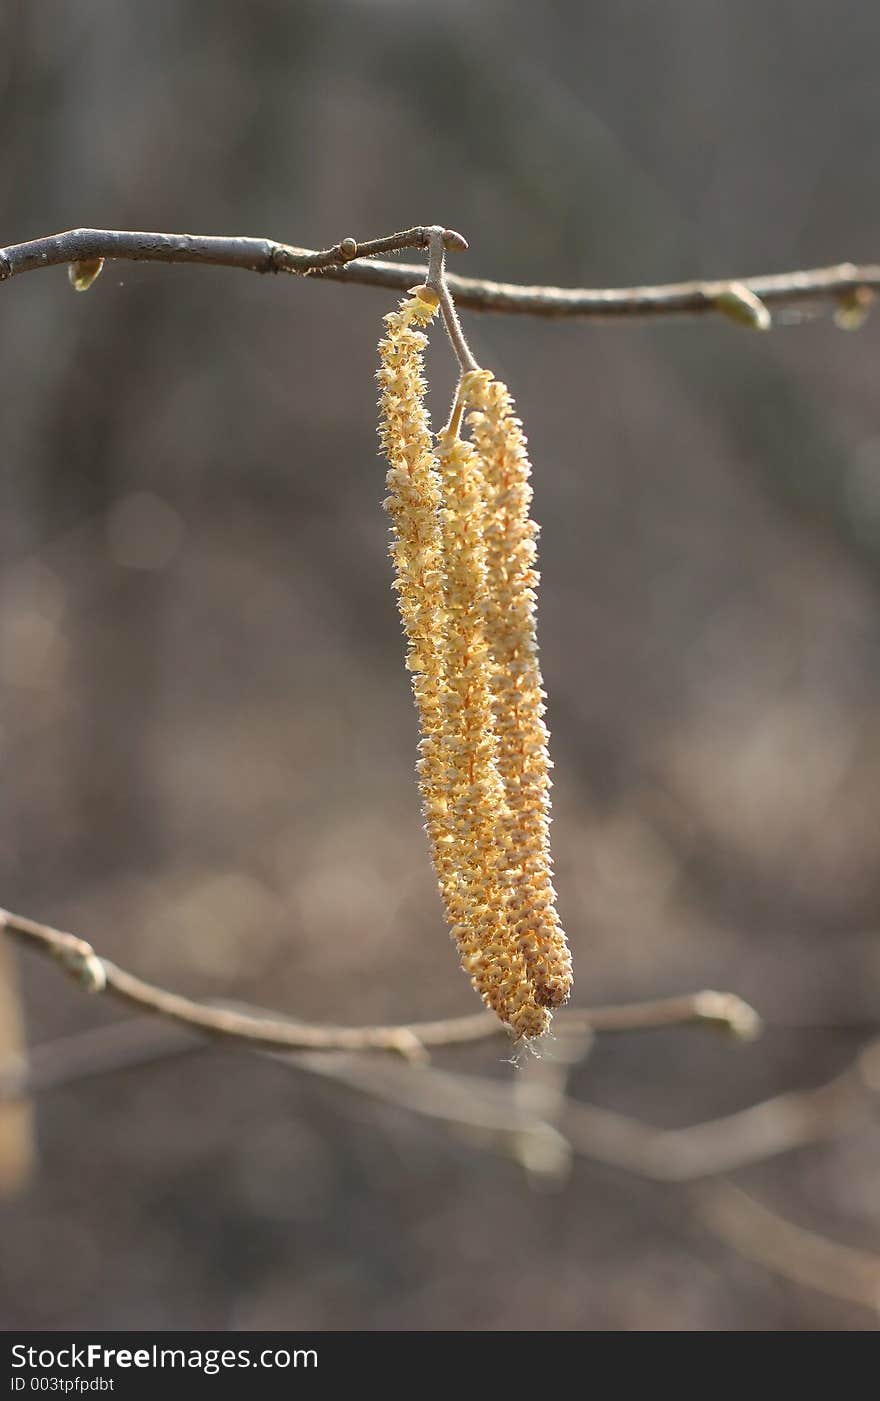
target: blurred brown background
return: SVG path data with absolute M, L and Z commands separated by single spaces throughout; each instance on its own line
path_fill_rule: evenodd
M 81 933 L 133 971 L 197 996 L 236 997 L 327 1022 L 443 1016 L 474 1010 L 433 890 L 413 778 L 416 736 L 392 594 L 375 433 L 375 345 L 389 293 L 228 271 L 116 264 L 82 297 L 58 268 L 1 287 L 0 902 Z M 880 321 L 847 336 L 824 314 L 759 337 L 717 319 L 609 325 L 466 316 L 476 355 L 511 384 L 532 441 L 543 562 L 542 644 L 556 766 L 555 847 L 561 908 L 574 945 L 581 1006 L 718 985 L 751 998 L 774 1025 L 749 1048 L 696 1029 L 603 1039 L 572 1080 L 573 1094 L 660 1125 L 685 1124 L 828 1078 L 849 1062 L 879 1016 L 880 440 L 876 374 Z M 3 243 L 80 225 L 265 235 L 314 247 L 434 220 L 463 230 L 472 246 L 454 270 L 523 281 L 605 285 L 775 271 L 878 256 L 880 124 L 876 74 L 880 10 L 866 1 L 703 0 L 421 4 L 396 0 L 155 1 L 148 6 L 6 0 L 0 8 Z M 0 1204 L 0 1324 L 5 1327 L 815 1329 L 874 1326 L 869 1312 L 781 1280 L 733 1254 L 694 1219 L 682 1194 L 579 1160 L 556 1192 L 535 1192 L 510 1157 L 451 1129 L 265 1061 L 221 1049 L 48 1092 L 36 1106 L 37 1163 L 27 1188 Z M 740 1172 L 737 1180 L 773 1208 L 846 1244 L 880 1247 L 877 1128 Z M 28 1039 L 35 1043 L 120 1019 L 39 960 L 20 958 Z M 514 1078 L 498 1041 L 438 1058 L 451 1069 Z M 446 411 L 452 360 L 439 335 L 431 355 L 435 415 Z

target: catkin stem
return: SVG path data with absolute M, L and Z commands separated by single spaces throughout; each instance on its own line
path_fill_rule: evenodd
M 445 259 L 448 232 L 440 226 L 434 226 L 428 230 L 429 262 L 425 285 L 436 293 L 449 340 L 458 361 L 461 374 L 465 375 L 478 369 L 465 337 L 457 311 L 446 280 Z

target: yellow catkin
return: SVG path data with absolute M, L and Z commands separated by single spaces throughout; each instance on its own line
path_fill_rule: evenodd
M 487 883 L 492 881 L 491 830 L 495 828 L 500 787 L 496 772 L 493 803 L 482 809 L 494 771 L 491 708 L 484 696 L 478 722 L 467 686 L 457 675 L 461 664 L 472 675 L 463 645 L 472 626 L 483 629 L 478 603 L 464 606 L 462 574 L 471 570 L 470 555 L 459 553 L 464 538 L 469 542 L 474 532 L 461 524 L 462 510 L 473 524 L 476 502 L 448 481 L 454 499 L 441 513 L 441 487 L 424 400 L 423 356 L 426 339 L 422 331 L 437 308 L 421 287 L 385 319 L 386 334 L 380 343 L 380 438 L 388 463 L 386 508 L 392 520 L 392 552 L 399 609 L 407 641 L 407 657 L 421 729 L 418 775 L 431 851 L 446 912 L 464 966 L 481 998 L 520 1037 L 534 1037 L 546 1030 L 549 1015 L 535 1000 L 523 958 L 517 952 L 497 915 L 501 897 L 496 892 L 490 916 Z M 444 471 L 456 478 L 458 465 L 449 466 L 444 455 Z M 476 666 L 483 668 L 483 686 L 487 685 L 485 654 Z
M 448 882 L 448 862 L 442 837 L 446 808 L 442 735 L 443 647 L 444 608 L 440 516 L 440 487 L 425 400 L 423 361 L 426 338 L 422 330 L 436 313 L 436 304 L 417 294 L 423 289 L 414 289 L 414 294 L 400 304 L 398 310 L 385 316 L 386 334 L 380 343 L 380 439 L 388 464 L 386 483 L 389 495 L 383 504 L 392 520 L 391 554 L 395 570 L 394 587 L 407 644 L 406 664 L 412 675 L 412 687 L 419 716 L 421 735 L 418 770 L 426 819 L 441 888 Z
M 498 861 L 497 833 L 505 805 L 504 785 L 497 769 L 490 664 L 485 637 L 486 555 L 482 470 L 474 448 L 448 429 L 438 436 L 437 459 L 443 496 L 442 544 L 445 572 L 445 685 L 442 697 L 446 794 L 458 879 L 450 913 L 462 964 L 485 1003 L 521 1038 L 541 1036 L 549 1025 L 549 1012 L 537 1004 L 523 954 L 512 940 Z
M 499 837 L 510 924 L 526 962 L 537 1003 L 554 1008 L 566 1003 L 572 987 L 571 955 L 556 911 L 549 841 L 551 779 L 543 688 L 536 641 L 537 527 L 530 517 L 532 494 L 526 440 L 507 387 L 483 370 L 466 375 L 461 389 L 470 411 L 467 421 L 483 468 L 486 509 L 485 536 L 488 585 L 484 610 L 486 637 L 492 664 L 492 683 L 498 770 L 505 790 L 506 810 L 501 820 Z

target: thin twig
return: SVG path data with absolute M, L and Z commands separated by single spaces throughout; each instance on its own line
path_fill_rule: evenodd
M 597 1106 L 577 1102 L 563 1092 L 559 1104 L 523 1092 L 519 1076 L 506 1085 L 478 1074 L 455 1075 L 424 1066 L 413 1079 L 404 1067 L 387 1066 L 377 1078 L 367 1065 L 362 1072 L 353 1068 L 360 1063 L 345 1059 L 343 1078 L 353 1084 L 357 1080 L 374 1095 L 431 1115 L 435 1087 L 440 1088 L 442 1101 L 447 1107 L 453 1093 L 472 1106 L 468 1122 L 495 1131 L 498 1119 L 482 1120 L 475 1106 L 490 1101 L 500 1111 L 507 1095 L 510 1114 L 532 1116 L 533 1122 L 552 1123 L 573 1154 L 667 1185 L 682 1185 L 724 1175 L 817 1142 L 836 1140 L 864 1128 L 876 1115 L 878 1085 L 869 1078 L 870 1057 L 880 1055 L 879 1040 L 863 1050 L 839 1077 L 814 1089 L 774 1096 L 737 1113 L 674 1130 L 662 1130 Z M 334 1061 L 329 1056 L 270 1053 L 272 1059 L 330 1073 Z M 556 1059 L 559 1053 L 554 1043 L 546 1059 Z M 562 1047 L 563 1066 L 571 1052 Z
M 562 1126 L 576 1153 L 659 1182 L 685 1182 L 725 1174 L 814 1143 L 837 1139 L 864 1127 L 877 1113 L 877 1087 L 870 1079 L 868 1069 L 880 1043 L 865 1049 L 843 1073 L 814 1089 L 782 1094 L 752 1105 L 742 1111 L 678 1129 L 661 1130 L 606 1109 L 569 1100 Z
M 410 247 L 427 247 L 431 225 L 363 242 L 345 238 L 328 250 L 314 251 L 265 238 L 76 229 L 0 249 L 0 281 L 38 268 L 103 258 L 217 265 L 264 273 L 281 271 L 403 290 L 424 279 L 425 267 L 370 259 L 372 254 Z M 830 299 L 845 310 L 855 300 L 867 305 L 872 290 L 880 289 L 880 264 L 857 265 L 846 261 L 833 266 L 768 275 L 606 289 L 513 284 L 447 274 L 446 282 L 458 306 L 476 310 L 555 317 L 584 317 L 604 319 L 713 312 L 729 315 L 730 288 L 743 289 L 767 305 Z M 446 246 L 452 250 L 468 246 L 462 236 L 446 230 Z
M 701 1024 L 716 1027 L 746 1041 L 757 1039 L 761 1035 L 762 1021 L 756 1010 L 736 994 L 711 990 L 704 990 L 699 992 L 635 1003 L 591 1009 L 580 1013 L 585 1028 L 597 1033 L 626 1032 Z
M 63 1036 L 28 1048 L 27 1053 L 4 1058 L 0 1063 L 0 1104 L 40 1094 L 103 1075 L 179 1057 L 203 1050 L 209 1044 L 203 1036 L 182 1026 L 158 1021 L 152 1017 L 144 1016 Z
M 814 1143 L 832 1141 L 856 1132 L 874 1119 L 880 1087 L 873 1073 L 880 1053 L 880 1040 L 864 1048 L 840 1076 L 813 1089 L 778 1095 L 733 1114 L 678 1129 L 661 1130 L 630 1117 L 562 1095 L 557 1105 L 522 1092 L 519 1076 L 507 1085 L 480 1075 L 443 1072 L 421 1065 L 415 1075 L 404 1065 L 375 1073 L 364 1059 L 318 1051 L 271 1048 L 265 1041 L 240 1037 L 229 1044 L 308 1071 L 336 1077 L 420 1113 L 431 1115 L 435 1086 L 447 1108 L 453 1095 L 472 1107 L 465 1113 L 439 1114 L 495 1130 L 500 1121 L 480 1119 L 478 1106 L 490 1101 L 500 1116 L 506 1102 L 513 1126 L 521 1125 L 523 1115 L 556 1124 L 575 1155 L 669 1185 L 692 1183 L 730 1173 Z M 37 1094 L 89 1078 L 197 1051 L 206 1044 L 204 1029 L 185 1024 L 163 1025 L 143 1017 L 112 1026 L 88 1030 L 31 1048 L 26 1057 L 12 1057 L 0 1064 L 0 1102 Z M 583 1048 L 569 1041 L 567 1028 L 550 1046 L 547 1060 L 562 1060 L 564 1074 Z M 493 1023 L 490 1016 L 411 1027 L 425 1036 L 466 1029 L 468 1022 Z M 584 1024 L 590 1012 L 575 1015 Z
M 486 1135 L 487 1144 L 504 1145 L 534 1181 L 553 1186 L 565 1179 L 572 1155 L 585 1156 L 674 1185 L 760 1160 L 770 1153 L 798 1147 L 811 1138 L 837 1136 L 864 1121 L 864 1104 L 840 1095 L 839 1084 L 800 1094 L 800 1112 L 792 1114 L 791 1096 L 780 1096 L 736 1115 L 666 1134 L 596 1107 L 574 1105 L 565 1092 L 566 1076 L 585 1048 L 566 1036 L 554 1045 L 552 1056 L 531 1062 L 508 1085 L 480 1076 L 423 1068 L 415 1073 L 401 1065 L 320 1051 L 270 1051 L 246 1044 L 242 1048 L 298 1071 L 313 1074 L 402 1109 Z M 792 1282 L 874 1310 L 880 1308 L 880 1260 L 875 1254 L 845 1246 L 797 1226 L 728 1182 L 690 1190 L 687 1199 L 704 1226 L 743 1257 Z M 139 1018 L 49 1041 L 29 1050 L 27 1063 L 15 1057 L 0 1063 L 0 1105 L 109 1073 L 186 1055 L 206 1047 L 204 1038 L 182 1026 L 158 1024 L 150 1018 Z M 755 1134 L 747 1124 L 776 1118 L 776 1132 Z M 851 1078 L 871 1060 L 864 1052 L 845 1076 Z M 670 1172 L 670 1142 L 679 1143 L 677 1171 Z M 725 1156 L 717 1151 L 723 1137 L 730 1146 Z M 536 1084 L 531 1071 L 542 1072 Z
M 379 253 L 427 247 L 437 226 L 418 226 L 360 243 L 349 236 L 326 250 L 313 251 L 266 239 L 244 237 L 84 229 L 75 229 L 0 249 L 0 281 L 24 272 L 54 265 L 117 259 L 174 263 L 194 263 L 238 268 L 264 273 L 281 271 L 302 275 L 314 273 L 332 274 L 352 262 L 363 260 Z M 444 249 L 467 250 L 467 240 L 453 230 L 440 229 Z
M 394 1051 L 409 1059 L 423 1060 L 428 1049 L 480 1041 L 498 1034 L 503 1028 L 492 1013 L 479 1013 L 463 1017 L 393 1026 L 353 1027 L 314 1026 L 262 1010 L 243 1012 L 192 1000 L 152 985 L 99 956 L 88 942 L 28 918 L 0 910 L 0 927 L 19 942 L 54 958 L 91 992 L 102 992 L 122 1002 L 167 1018 L 208 1035 L 239 1039 L 262 1048 L 366 1051 L 373 1050 Z M 595 1031 L 631 1031 L 700 1022 L 723 1027 L 738 1037 L 751 1037 L 761 1025 L 756 1012 L 733 994 L 704 991 L 695 994 L 628 1005 L 566 1012 L 566 1022 Z
M 804 1285 L 832 1297 L 880 1312 L 880 1256 L 841 1244 L 793 1223 L 731 1184 L 715 1187 L 702 1198 L 697 1213 L 714 1234 L 745 1258 L 798 1285 Z

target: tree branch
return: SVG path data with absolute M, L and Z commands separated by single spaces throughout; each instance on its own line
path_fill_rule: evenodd
M 760 316 L 744 317 L 739 311 L 752 299 L 764 305 L 831 299 L 854 323 L 869 305 L 873 291 L 880 288 L 880 264 L 857 265 L 846 262 L 829 267 L 736 279 L 700 280 L 671 284 L 608 289 L 527 286 L 447 274 L 447 285 L 459 306 L 476 310 L 558 317 L 612 318 L 717 312 L 752 325 L 764 324 Z M 425 279 L 424 266 L 377 261 L 372 255 L 408 248 L 427 248 L 432 226 L 419 227 L 360 243 L 349 237 L 325 251 L 314 251 L 267 239 L 247 237 L 76 229 L 0 249 L 0 281 L 43 267 L 111 259 L 207 264 L 262 272 L 285 272 L 403 290 Z M 464 250 L 468 245 L 461 235 L 446 229 L 444 241 L 449 251 Z
M 834 1298 L 880 1312 L 880 1256 L 836 1242 L 793 1223 L 733 1185 L 721 1184 L 705 1194 L 697 1211 L 705 1226 L 743 1257 L 796 1284 L 806 1286 Z
M 677 1129 L 662 1130 L 604 1108 L 568 1100 L 562 1127 L 575 1152 L 592 1159 L 656 1181 L 681 1183 L 726 1174 L 815 1143 L 833 1140 L 863 1128 L 876 1116 L 878 1084 L 876 1063 L 880 1055 L 880 1041 L 864 1048 L 849 1067 L 834 1079 L 811 1089 L 780 1094 L 738 1112 Z
M 863 1091 L 875 1092 L 880 1041 L 868 1046 L 838 1081 L 795 1095 L 780 1096 L 725 1118 L 666 1133 L 599 1108 L 571 1101 L 565 1088 L 569 1070 L 586 1051 L 585 1032 L 568 1035 L 568 1026 L 549 1057 L 529 1062 L 511 1083 L 428 1068 L 415 1075 L 401 1064 L 324 1051 L 274 1051 L 238 1044 L 291 1069 L 318 1076 L 407 1111 L 485 1134 L 492 1145 L 505 1148 L 532 1178 L 554 1186 L 566 1177 L 573 1153 L 678 1187 L 825 1138 L 834 1138 L 860 1126 L 871 1115 Z M 869 1308 L 880 1309 L 880 1258 L 845 1246 L 794 1225 L 726 1181 L 689 1189 L 687 1198 L 703 1225 L 740 1255 L 793 1282 Z M 186 1055 L 206 1047 L 204 1037 L 185 1027 L 140 1017 L 53 1040 L 30 1049 L 27 1058 L 0 1060 L 0 1105 L 91 1078 Z M 843 1087 L 861 1079 L 861 1102 Z
M 564 1078 L 586 1049 L 577 1034 L 596 1013 L 580 1012 L 552 1048 L 545 1065 L 559 1085 L 559 1096 L 525 1082 L 505 1085 L 483 1075 L 450 1073 L 423 1066 L 414 1081 L 408 1067 L 387 1063 L 380 1073 L 374 1061 L 320 1050 L 271 1046 L 265 1039 L 242 1037 L 225 1042 L 292 1067 L 333 1077 L 419 1113 L 435 1114 L 431 1107 L 435 1084 L 441 1087 L 447 1109 L 453 1093 L 468 1106 L 467 1122 L 493 1130 L 499 1123 L 481 1120 L 476 1106 L 490 1098 L 499 1114 L 505 1102 L 518 1127 L 525 1120 L 554 1122 L 573 1154 L 647 1179 L 671 1185 L 690 1184 L 725 1175 L 815 1143 L 833 1141 L 859 1131 L 874 1121 L 880 1087 L 880 1039 L 868 1044 L 836 1079 L 806 1090 L 777 1095 L 732 1114 L 667 1131 L 604 1108 L 572 1099 L 565 1091 Z M 39 1045 L 0 1063 L 0 1103 L 35 1095 L 85 1079 L 194 1052 L 205 1046 L 204 1029 L 185 1022 L 162 1025 L 145 1016 L 106 1027 L 95 1028 Z M 416 1025 L 408 1030 L 440 1033 L 444 1028 L 463 1029 L 481 1018 Z M 322 1030 L 290 1021 L 283 1024 L 292 1031 Z M 460 1108 L 445 1116 L 463 1122 Z
M 315 1026 L 261 1010 L 243 1012 L 195 1001 L 152 985 L 99 956 L 87 941 L 30 919 L 0 909 L 0 927 L 19 942 L 51 956 L 91 992 L 104 993 L 125 1004 L 162 1016 L 204 1034 L 242 1040 L 260 1048 L 365 1051 L 375 1050 L 394 1051 L 408 1059 L 424 1060 L 428 1049 L 480 1041 L 500 1033 L 503 1028 L 493 1013 L 478 1013 L 464 1017 L 394 1026 L 354 1027 Z M 754 1037 L 761 1026 L 757 1013 L 734 994 L 705 991 L 694 994 L 615 1007 L 566 1012 L 566 1023 L 594 1031 L 628 1031 L 695 1023 L 719 1026 L 741 1038 Z
M 307 250 L 271 240 L 247 237 L 133 232 L 91 229 L 75 229 L 0 249 L 0 281 L 42 267 L 103 259 L 205 264 L 238 268 L 264 273 L 281 271 L 304 275 L 316 272 L 330 273 L 355 260 L 365 259 L 379 253 L 428 247 L 439 226 L 415 226 L 409 229 L 361 243 L 350 237 L 323 251 Z M 466 251 L 468 242 L 454 230 L 441 230 L 444 249 Z
M 203 1051 L 211 1044 L 197 1033 L 179 1025 L 164 1022 L 144 1015 L 60 1037 L 28 1047 L 27 1051 L 0 1059 L 0 1105 L 39 1095 L 86 1080 Z

